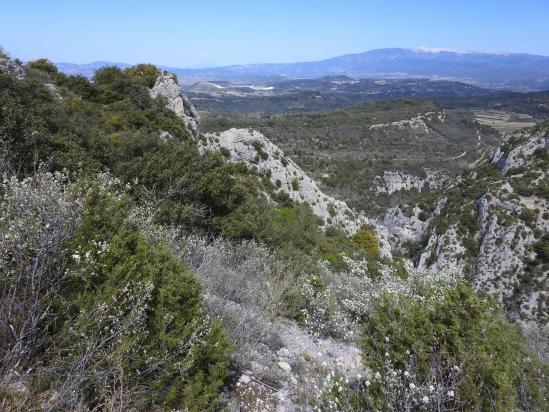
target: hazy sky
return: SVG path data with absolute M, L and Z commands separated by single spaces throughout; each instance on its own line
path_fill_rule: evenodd
M 182 67 L 267 62 L 309 61 L 385 47 L 431 47 L 494 52 L 519 52 L 549 55 L 549 0 L 315 0 L 233 0 L 219 1 L 197 0 L 190 1 L 54 0 L 0 0 L 0 45 L 13 56 L 26 60 L 48 56 L 52 61 L 84 63 L 99 60 L 133 63 L 144 62 Z

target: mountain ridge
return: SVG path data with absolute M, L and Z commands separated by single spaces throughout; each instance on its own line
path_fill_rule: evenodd
M 489 88 L 513 90 L 540 90 L 549 89 L 549 57 L 522 53 L 490 53 L 421 48 L 412 49 L 394 48 L 372 50 L 360 53 L 347 54 L 317 61 L 286 63 L 261 63 L 238 65 L 231 65 L 196 69 L 158 66 L 163 69 L 177 74 L 182 82 L 188 83 L 204 80 L 263 81 L 275 78 L 308 78 L 345 75 L 354 78 L 422 78 L 458 80 Z M 57 63 L 58 69 L 69 74 L 82 74 L 90 77 L 93 73 L 94 65 L 110 65 L 110 62 L 97 62 L 81 65 L 75 65 L 71 63 Z M 124 63 L 112 63 L 120 67 L 126 67 Z

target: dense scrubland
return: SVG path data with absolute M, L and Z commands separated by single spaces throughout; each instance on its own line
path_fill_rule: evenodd
M 292 324 L 312 339 L 358 347 L 363 362 L 347 373 L 313 360 L 317 355 L 305 350 L 295 354 L 289 370 L 275 365 L 253 375 L 266 389 L 253 395 L 268 403 L 282 392 L 294 406 L 320 410 L 543 410 L 547 404 L 547 366 L 514 324 L 510 323 L 497 300 L 475 292 L 461 273 L 424 271 L 414 268 L 407 260 L 381 258 L 377 236 L 367 226 L 350 238 L 335 228 L 321 229 L 308 204 L 298 204 L 273 189 L 264 178 L 242 164 L 228 163 L 222 153 L 200 151 L 179 118 L 166 107 L 162 96 L 152 100 L 149 93 L 161 71 L 147 64 L 121 70 L 110 66 L 96 72 L 93 80 L 60 74 L 46 59 L 26 64 L 22 78 L 0 71 L 0 286 L 0 403 L 2 410 L 217 410 L 239 401 L 244 409 L 254 410 L 244 395 L 239 377 L 259 360 L 258 354 L 282 349 L 279 325 Z M 364 114 L 361 108 L 310 120 L 295 116 L 276 128 L 299 128 L 309 140 L 309 126 L 357 122 Z M 393 107 L 375 106 L 375 116 L 391 116 Z M 353 142 L 364 130 L 359 121 L 355 133 L 346 133 Z M 416 102 L 403 105 L 412 113 L 417 112 Z M 336 176 L 345 176 L 343 165 Z

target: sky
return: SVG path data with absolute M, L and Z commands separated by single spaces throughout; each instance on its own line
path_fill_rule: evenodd
M 45 56 L 55 62 L 87 63 L 98 60 L 133 64 L 143 62 L 176 67 L 204 67 L 218 65 L 312 61 L 384 47 L 427 47 L 488 52 L 515 52 L 549 55 L 549 0 L 315 0 L 212 0 L 179 1 L 127 0 L 0 0 L 0 45 L 11 55 L 26 61 Z

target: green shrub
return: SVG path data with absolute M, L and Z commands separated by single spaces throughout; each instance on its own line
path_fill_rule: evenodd
M 296 191 L 299 190 L 299 182 L 297 178 L 293 178 L 291 182 L 292 190 Z
M 358 247 L 372 255 L 377 256 L 379 255 L 380 251 L 379 243 L 376 235 L 371 229 L 367 227 L 363 227 L 354 235 L 353 240 Z
M 231 347 L 220 325 L 206 316 L 203 307 L 200 284 L 190 271 L 179 263 L 161 246 L 153 246 L 145 242 L 140 232 L 124 221 L 129 209 L 125 200 L 116 202 L 107 194 L 96 192 L 89 197 L 84 217 L 74 246 L 79 256 L 75 263 L 78 276 L 66 287 L 66 294 L 69 298 L 66 313 L 76 313 L 76 322 L 67 324 L 69 337 L 72 332 L 90 339 L 105 329 L 112 331 L 126 323 L 132 325 L 127 332 L 121 332 L 119 340 L 103 340 L 104 346 L 96 347 L 96 368 L 108 368 L 110 363 L 118 362 L 123 369 L 126 383 L 145 388 L 144 399 L 133 399 L 136 404 L 200 411 L 215 410 L 220 390 L 228 371 Z M 70 351 L 71 357 L 77 357 L 88 349 L 85 338 Z M 88 404 L 96 403 L 100 388 L 93 387 L 88 390 Z
M 537 213 L 535 210 L 527 208 L 523 208 L 521 212 L 520 217 L 527 225 L 530 225 L 536 221 L 537 217 Z
M 423 210 L 419 213 L 418 217 L 420 221 L 424 222 L 428 220 L 430 216 L 430 213 L 424 210 Z
M 403 298 L 386 298 L 370 316 L 365 326 L 362 342 L 363 359 L 366 366 L 381 375 L 362 395 L 362 400 L 373 408 L 401 407 L 415 396 L 407 386 L 414 381 L 420 401 L 424 395 L 432 402 L 432 396 L 427 389 L 427 385 L 442 385 L 455 391 L 455 395 L 450 397 L 443 393 L 441 407 L 449 409 L 482 410 L 543 410 L 547 393 L 546 368 L 527 348 L 516 326 L 509 323 L 495 301 L 476 295 L 472 288 L 464 284 L 446 292 L 441 296 L 428 296 L 420 301 Z M 397 388 L 386 387 L 384 383 L 392 380 L 392 370 L 396 371 Z
M 152 88 L 155 84 L 162 71 L 155 66 L 151 64 L 139 64 L 134 66 L 126 68 L 123 72 L 127 75 L 142 82 L 147 88 Z
M 42 58 L 30 62 L 28 63 L 28 67 L 45 72 L 55 77 L 58 73 L 58 69 L 57 68 L 51 61 L 47 59 Z

